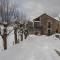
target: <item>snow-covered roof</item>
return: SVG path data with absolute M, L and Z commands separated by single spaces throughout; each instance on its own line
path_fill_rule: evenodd
M 57 17 L 54 18 L 58 21 L 60 21 L 60 19 Z

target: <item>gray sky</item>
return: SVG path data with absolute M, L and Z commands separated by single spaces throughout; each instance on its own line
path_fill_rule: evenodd
M 50 16 L 57 17 L 59 15 L 60 11 L 60 0 L 16 0 L 16 2 L 18 6 L 19 9 L 21 9 L 32 19 L 37 17 L 44 13 L 46 13 L 50 15 Z M 22 6 L 22 7 L 21 8 L 21 6 Z

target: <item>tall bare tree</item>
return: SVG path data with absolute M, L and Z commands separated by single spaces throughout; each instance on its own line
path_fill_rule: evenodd
M 8 34 L 7 31 L 7 27 L 11 24 L 12 20 L 16 19 L 16 10 L 14 6 L 10 6 L 9 4 L 9 0 L 0 0 L 0 12 L 1 22 L 3 25 L 4 26 L 3 33 L 1 36 L 2 36 L 4 49 L 7 49 L 7 36 L 8 36 L 10 32 Z

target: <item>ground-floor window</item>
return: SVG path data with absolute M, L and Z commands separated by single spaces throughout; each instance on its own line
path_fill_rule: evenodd
M 48 22 L 48 35 L 51 35 L 51 22 Z
M 56 33 L 58 33 L 58 29 L 56 29 Z
M 48 35 L 52 34 L 51 33 L 51 30 L 48 30 Z

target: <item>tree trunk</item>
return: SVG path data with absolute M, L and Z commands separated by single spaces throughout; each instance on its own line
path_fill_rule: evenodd
M 14 31 L 15 39 L 15 44 L 17 44 L 18 43 L 17 38 L 17 29 L 15 27 Z
M 4 30 L 2 38 L 3 38 L 3 42 L 4 50 L 7 49 L 7 28 L 8 27 L 4 26 L 5 29 Z

